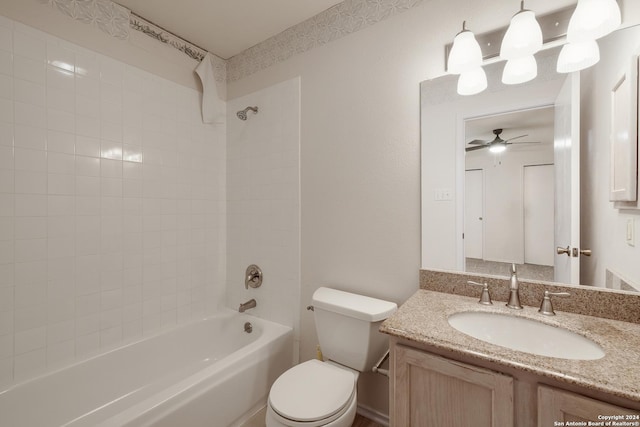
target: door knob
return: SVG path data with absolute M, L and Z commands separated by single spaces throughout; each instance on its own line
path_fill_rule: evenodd
M 592 255 L 592 251 L 589 249 L 582 249 L 579 251 L 581 255 L 587 256 L 591 256 Z
M 559 247 L 558 246 L 556 250 L 558 255 L 565 254 L 568 256 L 571 256 L 570 251 L 571 253 L 571 249 L 569 245 L 565 248 Z

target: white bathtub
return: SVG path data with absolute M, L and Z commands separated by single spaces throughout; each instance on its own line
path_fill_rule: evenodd
M 222 427 L 236 424 L 252 410 L 265 403 L 271 385 L 280 374 L 292 366 L 292 333 L 290 328 L 229 310 L 210 318 L 183 326 L 112 351 L 52 373 L 15 386 L 0 394 L 0 426 L 22 427 L 53 426 L 100 426 L 105 427 L 128 426 L 189 427 L 193 426 Z M 244 333 L 244 325 L 248 320 L 253 326 L 253 333 Z

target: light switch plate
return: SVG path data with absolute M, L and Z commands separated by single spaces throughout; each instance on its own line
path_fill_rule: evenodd
M 635 219 L 631 218 L 627 220 L 626 239 L 627 244 L 631 246 L 635 246 Z
M 448 189 L 438 189 L 434 190 L 434 200 L 437 201 L 450 201 L 453 199 L 452 190 Z

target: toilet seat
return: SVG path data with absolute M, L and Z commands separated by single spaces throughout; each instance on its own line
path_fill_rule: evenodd
M 311 360 L 295 366 L 284 373 L 274 382 L 269 395 L 269 405 L 277 417 L 282 419 L 289 425 L 304 425 L 310 427 L 317 425 L 324 425 L 340 417 L 352 404 L 356 393 L 356 375 L 347 368 L 341 368 L 334 365 L 316 360 Z

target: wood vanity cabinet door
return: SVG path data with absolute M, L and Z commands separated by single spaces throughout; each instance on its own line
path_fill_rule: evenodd
M 598 422 L 603 420 L 599 419 L 598 416 L 609 415 L 631 415 L 640 414 L 640 412 L 621 407 L 566 391 L 545 386 L 538 386 L 538 427 L 550 427 L 562 425 L 568 421 Z M 629 422 L 635 422 L 639 420 L 634 418 Z
M 426 353 L 409 347 L 396 344 L 394 362 L 394 406 L 392 423 L 393 427 L 498 427 L 513 426 L 514 413 L 513 398 L 513 379 L 509 376 Z

